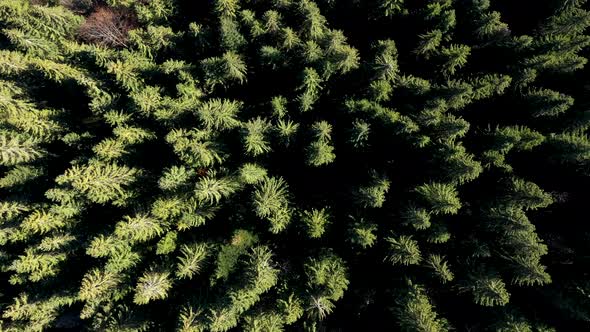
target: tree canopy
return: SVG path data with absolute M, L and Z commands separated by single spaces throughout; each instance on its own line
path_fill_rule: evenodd
M 590 3 L 586 0 L 507 1 L 491 0 L 6 0 L 0 1 L 0 331 L 425 331 L 590 331 L 590 225 L 587 221 L 590 181 Z

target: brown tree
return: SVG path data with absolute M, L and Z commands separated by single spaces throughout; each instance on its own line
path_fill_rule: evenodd
M 112 47 L 127 47 L 128 33 L 135 25 L 131 15 L 123 11 L 104 7 L 98 7 L 94 12 L 90 14 L 79 30 L 79 35 L 84 41 Z

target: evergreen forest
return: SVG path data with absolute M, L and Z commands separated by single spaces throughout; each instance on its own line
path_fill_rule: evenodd
M 366 331 L 567 332 L 590 331 L 590 64 L 590 0 L 0 0 L 0 331 L 166 331 L 333 332 Z

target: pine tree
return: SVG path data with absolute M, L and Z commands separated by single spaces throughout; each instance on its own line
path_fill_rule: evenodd
M 241 105 L 239 102 L 226 100 L 213 99 L 200 106 L 197 112 L 199 117 L 207 129 L 224 130 L 231 129 L 238 126 L 240 123 L 236 117 Z
M 465 45 L 457 45 L 453 44 L 448 47 L 441 47 L 441 55 L 445 61 L 442 72 L 447 75 L 455 74 L 457 68 L 460 68 L 466 64 L 471 51 L 469 47 Z
M 271 124 L 261 118 L 257 118 L 247 122 L 243 125 L 245 131 L 244 146 L 245 144 L 246 153 L 255 156 L 270 152 L 272 150 L 269 143 L 265 137 L 271 129 Z
M 255 184 L 263 180 L 267 175 L 267 170 L 258 165 L 249 163 L 243 165 L 240 170 L 240 177 L 242 181 L 248 184 Z
M 165 225 L 161 225 L 160 221 L 146 214 L 140 214 L 133 217 L 125 216 L 124 221 L 117 223 L 114 233 L 117 237 L 126 240 L 133 244 L 140 242 L 145 242 L 162 234 L 166 227 Z
M 132 192 L 124 189 L 134 182 L 140 173 L 137 169 L 115 164 L 107 164 L 93 163 L 83 166 L 74 166 L 66 171 L 66 172 L 55 179 L 57 183 L 63 185 L 69 185 L 74 189 L 87 197 L 90 201 L 98 203 L 105 203 L 110 201 L 116 204 L 124 204 L 125 200 L 132 196 Z
M 375 234 L 378 230 L 377 226 L 373 223 L 364 220 L 360 220 L 352 224 L 348 232 L 349 240 L 353 245 L 364 249 L 372 247 L 376 243 L 377 239 L 377 235 Z
M 209 249 L 206 244 L 193 244 L 191 245 L 183 245 L 180 250 L 182 257 L 179 257 L 179 262 L 177 265 L 177 273 L 178 277 L 183 278 L 187 278 L 191 279 L 195 275 L 199 273 L 203 268 L 203 261 L 208 258 L 209 252 L 208 254 Z
M 418 246 L 418 243 L 410 237 L 402 235 L 398 237 L 388 237 L 384 239 L 389 243 L 389 248 L 390 254 L 385 259 L 393 264 L 412 265 L 416 264 L 421 261 L 421 253 Z
M 533 90 L 526 94 L 526 98 L 530 100 L 531 106 L 533 107 L 532 114 L 534 117 L 555 116 L 565 112 L 573 105 L 574 101 L 571 97 L 559 93 L 555 91 L 544 89 L 540 89 L 538 90 Z
M 319 98 L 319 94 L 322 88 L 321 84 L 322 82 L 321 78 L 313 68 L 305 68 L 302 75 L 302 84 L 299 88 L 302 92 L 298 98 L 300 105 L 300 111 L 305 112 L 311 110 Z
M 316 210 L 318 209 L 313 209 L 309 211 L 303 211 L 302 216 L 303 221 L 307 231 L 308 236 L 311 238 L 320 238 L 324 234 L 329 223 L 329 214 L 326 209 Z
M 440 45 L 442 38 L 442 32 L 439 30 L 433 30 L 419 36 L 420 38 L 420 42 L 414 52 L 417 54 L 422 55 L 426 57 L 435 51 Z
M 43 156 L 44 151 L 38 147 L 34 139 L 20 135 L 11 135 L 11 137 L 6 135 L 0 135 L 0 164 L 6 166 L 10 166 L 33 161 Z
M 356 200 L 358 204 L 364 207 L 370 207 L 377 208 L 382 207 L 385 201 L 385 197 L 390 188 L 390 181 L 385 177 L 378 175 L 374 170 L 371 174 L 371 181 L 368 185 L 360 187 L 355 194 Z
M 347 276 L 347 269 L 343 260 L 337 256 L 328 253 L 316 258 L 312 258 L 307 261 L 305 265 L 305 273 L 308 279 L 307 285 L 308 299 L 309 305 L 307 311 L 308 316 L 315 320 L 323 320 L 333 309 L 334 305 L 332 301 L 339 300 L 343 295 L 349 284 Z
M 263 180 L 263 182 L 256 186 L 256 190 L 253 194 L 253 202 L 255 210 L 257 216 L 266 219 L 270 222 L 270 228 L 271 232 L 276 233 L 283 231 L 287 226 L 291 220 L 291 209 L 289 205 L 288 192 L 288 187 L 283 178 L 271 177 Z
M 589 164 L 587 74 L 590 17 L 587 0 L 564 0 L 497 4 L 490 1 L 299 0 L 183 2 L 171 1 L 8 0 L 0 3 L 0 279 L 3 331 L 87 330 L 108 331 L 202 331 L 365 330 L 377 321 L 403 331 L 491 330 L 504 331 L 586 331 L 590 308 L 586 266 L 588 225 L 583 221 Z
M 194 191 L 196 197 L 199 201 L 214 204 L 219 203 L 223 198 L 227 198 L 237 190 L 239 185 L 234 179 L 229 177 L 217 178 L 207 176 L 202 178 L 196 183 Z
M 312 127 L 313 135 L 315 139 L 308 149 L 308 153 L 307 164 L 314 166 L 320 166 L 332 163 L 335 159 L 334 148 L 331 144 L 332 139 L 331 135 L 332 127 L 327 121 L 323 121 L 313 123 Z
M 429 268 L 433 270 L 433 274 L 443 283 L 449 282 L 454 279 L 454 275 L 444 258 L 438 255 L 429 255 L 425 261 L 425 265 Z
M 432 183 L 419 186 L 415 190 L 421 197 L 424 202 L 428 204 L 431 213 L 438 214 L 456 214 L 461 207 L 461 204 L 457 196 L 456 190 L 452 185 L 440 183 Z
M 154 300 L 163 299 L 167 297 L 167 292 L 172 286 L 168 278 L 168 273 L 148 272 L 150 273 L 144 273 L 139 279 L 136 288 L 135 287 L 134 303 L 139 304 L 146 304 Z
M 477 276 L 470 288 L 473 293 L 473 299 L 475 303 L 484 306 L 504 306 L 509 302 L 510 295 L 505 288 L 505 283 L 499 278 L 491 276 Z
M 247 68 L 240 55 L 229 50 L 228 52 L 224 53 L 222 57 L 213 57 L 205 59 L 201 61 L 201 66 L 204 73 L 206 86 L 207 86 L 211 89 L 216 87 L 218 85 L 225 86 L 229 86 L 231 82 L 244 83 L 246 80 L 247 72 Z
M 399 320 L 399 324 L 402 330 L 407 331 L 422 331 L 426 332 L 447 331 L 451 328 L 445 318 L 439 318 L 423 288 L 415 284 L 408 280 L 408 286 L 405 294 L 396 300 L 396 307 L 394 311 Z

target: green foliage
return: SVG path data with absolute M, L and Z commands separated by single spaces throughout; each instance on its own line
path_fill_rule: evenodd
M 461 207 L 461 203 L 458 198 L 456 188 L 451 185 L 442 183 L 429 183 L 417 187 L 415 191 L 428 206 L 430 208 L 430 212 L 434 214 L 456 214 Z
M 54 253 L 39 253 L 29 248 L 6 268 L 9 271 L 14 271 L 16 274 L 12 276 L 9 281 L 12 284 L 21 284 L 25 282 L 25 279 L 31 282 L 38 282 L 57 275 L 59 271 L 59 264 L 66 260 L 66 255 L 60 252 Z
M 331 144 L 332 138 L 331 139 L 332 126 L 325 121 L 314 122 L 312 126 L 312 130 L 315 140 L 311 144 L 307 152 L 308 153 L 307 162 L 309 165 L 317 167 L 331 163 L 335 160 L 335 155 L 333 152 L 334 148 Z
M 494 11 L 485 13 L 479 18 L 478 23 L 479 27 L 475 30 L 475 34 L 482 39 L 489 38 L 500 37 L 509 33 L 509 29 L 508 24 L 501 21 L 501 13 Z
M 247 252 L 252 246 L 258 242 L 257 236 L 245 230 L 236 230 L 233 235 L 229 243 L 222 246 L 218 253 L 216 263 L 216 267 L 213 280 L 220 279 L 227 279 L 231 272 L 235 270 L 239 257 Z
M 444 66 L 442 70 L 444 74 L 451 75 L 455 73 L 457 69 L 463 67 L 466 63 L 471 51 L 469 47 L 465 45 L 457 45 L 453 44 L 448 47 L 441 47 L 441 55 L 445 60 Z
M 26 211 L 30 210 L 30 207 L 24 204 L 25 203 L 6 201 L 0 201 L 0 220 L 5 221 L 10 220 Z
M 536 209 L 546 207 L 553 203 L 553 200 L 551 196 L 543 191 L 535 184 L 521 179 L 516 178 L 512 180 L 512 185 L 510 188 L 510 204 L 522 207 L 526 210 L 529 209 Z
M 291 141 L 293 140 L 299 129 L 299 123 L 296 123 L 290 120 L 286 120 L 280 119 L 277 124 L 277 128 L 276 128 L 284 146 L 288 147 Z
M 478 178 L 483 171 L 483 168 L 479 162 L 475 160 L 473 155 L 466 153 L 464 147 L 451 144 L 441 149 L 442 154 L 446 155 L 446 159 L 442 166 L 442 168 L 446 174 L 445 178 L 453 183 L 462 184 L 473 181 Z
M 150 25 L 145 29 L 134 29 L 129 32 L 129 39 L 131 43 L 135 45 L 144 56 L 152 58 L 157 52 L 170 48 L 174 43 L 174 38 L 177 36 L 170 27 L 160 26 L 154 26 Z
M 252 197 L 255 211 L 257 216 L 265 219 L 270 222 L 270 228 L 271 232 L 276 233 L 283 231 L 290 222 L 292 213 L 289 204 L 288 196 L 289 196 L 287 185 L 283 178 L 272 177 L 268 178 L 265 178 L 261 183 L 257 185 Z
M 135 288 L 134 303 L 141 305 L 156 300 L 164 299 L 168 296 L 168 292 L 172 285 L 169 279 L 169 273 L 153 272 L 145 272 L 139 279 Z
M 315 2 L 309 0 L 301 1 L 297 9 L 302 17 L 304 17 L 303 23 L 301 28 L 305 36 L 310 39 L 315 40 L 319 39 L 324 36 L 327 22 L 325 17 L 321 14 L 320 10 Z
M 240 109 L 241 103 L 236 101 L 216 99 L 212 99 L 201 105 L 198 110 L 197 113 L 203 124 L 207 129 L 226 130 L 239 126 L 240 122 L 236 117 Z
M 528 257 L 518 256 L 512 260 L 515 267 L 514 272 L 514 276 L 512 282 L 520 286 L 527 285 L 525 286 L 543 285 L 551 283 L 551 278 L 549 274 L 545 271 L 547 269 L 534 257 Z
M 590 26 L 590 15 L 587 11 L 580 8 L 583 2 L 568 1 L 564 4 L 565 10 L 563 10 L 556 15 L 552 16 L 544 26 L 544 32 L 549 35 L 555 34 L 568 35 L 582 33 L 586 27 Z M 578 6 L 574 4 L 579 3 Z
M 378 40 L 375 47 L 374 47 L 376 51 L 374 63 L 378 78 L 391 81 L 397 77 L 399 69 L 398 63 L 397 61 L 398 53 L 395 41 L 391 40 Z
M 371 177 L 371 181 L 367 186 L 363 186 L 358 189 L 355 194 L 356 200 L 358 204 L 364 207 L 370 207 L 377 208 L 382 207 L 385 201 L 385 197 L 390 188 L 390 181 L 386 177 L 380 176 L 374 172 L 372 172 Z
M 233 178 L 227 177 L 220 178 L 216 178 L 209 176 L 207 176 L 202 178 L 196 183 L 194 191 L 197 199 L 202 202 L 207 202 L 211 204 L 216 204 L 220 202 L 222 198 L 227 198 L 232 194 L 239 188 L 237 182 Z
M 429 231 L 430 231 L 426 240 L 430 243 L 439 244 L 443 243 L 447 243 L 450 239 L 451 238 L 451 234 L 448 229 L 444 224 L 437 224 L 433 226 L 432 225 Z
M 420 250 L 418 246 L 418 242 L 414 240 L 409 236 L 402 235 L 400 236 L 386 237 L 385 240 L 388 244 L 389 253 L 385 260 L 395 265 L 397 264 L 402 265 L 414 265 L 419 263 L 422 259 Z
M 588 63 L 590 15 L 587 0 L 564 0 L 498 4 L 491 1 L 317 0 L 215 1 L 120 0 L 6 0 L 0 2 L 0 299 L 1 331 L 254 331 L 387 329 L 430 332 L 455 330 L 548 331 L 582 329 L 590 319 L 590 286 L 587 265 L 589 224 L 583 221 L 590 165 Z
M 66 225 L 66 220 L 62 217 L 56 214 L 42 210 L 37 210 L 29 214 L 27 218 L 22 221 L 21 226 L 25 232 L 29 232 L 35 234 L 43 234 L 47 233 L 52 230 L 61 228 Z
M 138 19 L 143 22 L 153 22 L 164 21 L 173 14 L 176 9 L 172 3 L 162 0 L 155 0 L 144 4 L 142 3 L 135 3 L 135 10 L 138 16 Z
M 139 91 L 134 91 L 131 95 L 135 104 L 139 111 L 147 114 L 151 114 L 157 111 L 157 109 L 161 107 L 163 102 L 162 101 L 161 91 L 158 87 L 147 86 Z
M 229 51 L 224 53 L 222 57 L 215 57 L 207 58 L 201 61 L 201 66 L 204 73 L 205 81 L 206 85 L 210 88 L 214 88 L 218 85 L 225 86 L 229 86 L 233 81 L 241 84 L 246 81 L 247 71 L 246 65 L 239 54 Z
M 156 254 L 161 255 L 166 255 L 171 253 L 175 251 L 177 246 L 177 241 L 178 233 L 174 231 L 169 231 L 171 232 L 166 233 L 166 235 L 161 238 L 156 247 Z
M 491 275 L 482 275 L 474 277 L 474 278 L 468 288 L 473 293 L 473 301 L 477 304 L 483 306 L 505 306 L 509 301 L 510 295 L 506 289 L 505 283 L 498 277 Z
M 307 234 L 311 238 L 320 238 L 325 233 L 326 229 L 330 222 L 330 216 L 328 211 L 324 208 L 320 210 L 314 209 L 307 211 L 303 211 L 302 215 L 302 219 L 306 229 Z
M 123 221 L 119 222 L 116 226 L 114 233 L 116 236 L 133 244 L 135 243 L 148 241 L 164 233 L 165 225 L 162 225 L 160 221 L 146 214 L 139 214 L 133 217 L 125 216 Z
M 195 176 L 194 170 L 189 169 L 184 166 L 174 166 L 167 170 L 166 170 L 162 177 L 160 177 L 158 181 L 158 185 L 160 189 L 170 191 L 182 188 L 189 180 Z
M 419 208 L 413 205 L 411 205 L 404 211 L 402 216 L 404 220 L 404 224 L 410 225 L 411 226 L 418 230 L 428 229 L 431 225 L 430 217 L 430 213 L 423 208 Z
M 559 159 L 562 163 L 569 164 L 579 167 L 583 172 L 588 173 L 588 166 L 590 163 L 590 140 L 587 135 L 575 133 L 565 133 L 561 134 L 553 134 L 548 138 L 547 143 L 560 157 Z
M 269 143 L 265 137 L 271 129 L 271 124 L 265 120 L 261 118 L 257 118 L 244 123 L 245 136 L 244 142 L 246 153 L 255 156 L 270 152 L 272 150 Z
M 9 166 L 30 162 L 40 158 L 44 155 L 44 151 L 38 147 L 34 139 L 21 136 L 22 135 L 14 135 L 10 137 L 0 133 L 0 165 Z
M 23 165 L 19 165 L 12 168 L 4 174 L 4 175 L 0 180 L 0 188 L 8 188 L 20 186 L 36 179 L 43 175 L 43 170 L 39 168 L 30 166 Z
M 177 271 L 176 273 L 179 278 L 185 278 L 192 279 L 193 276 L 201 272 L 204 262 L 210 254 L 208 245 L 204 244 L 192 244 L 190 245 L 185 245 L 181 246 L 180 250 L 181 256 L 178 257 L 179 262 L 177 264 Z
M 354 223 L 351 227 L 349 231 L 349 241 L 354 245 L 364 249 L 372 247 L 375 243 L 377 239 L 377 235 L 375 234 L 378 230 L 376 225 L 372 223 L 364 221 L 359 221 Z
M 239 8 L 239 1 L 235 0 L 219 0 L 215 1 L 215 11 L 220 14 L 220 16 L 234 17 L 236 14 Z
M 72 296 L 62 295 L 55 295 L 44 299 L 31 296 L 25 293 L 19 294 L 14 303 L 7 307 L 3 314 L 3 318 L 11 319 L 17 322 L 21 322 L 20 324 L 10 327 L 14 330 L 22 330 L 39 331 L 47 328 L 58 315 L 60 310 L 73 304 L 75 300 Z
M 532 149 L 544 142 L 545 138 L 543 135 L 526 127 L 505 127 L 501 128 L 497 128 L 493 134 L 494 138 L 494 149 L 497 149 L 498 151 L 507 152 L 514 148 L 514 149 L 527 151 Z
M 120 280 L 115 273 L 107 272 L 94 269 L 85 275 L 82 281 L 78 295 L 81 300 L 91 302 L 109 295 L 115 287 L 119 284 Z
M 126 188 L 135 181 L 140 172 L 136 169 L 125 166 L 120 166 L 117 164 L 109 164 L 94 163 L 83 166 L 74 166 L 67 170 L 64 174 L 57 177 L 56 182 L 62 185 L 68 185 L 85 196 L 89 200 L 96 203 L 101 203 L 112 202 L 116 204 L 123 204 L 125 200 L 132 196 L 132 192 Z
M 442 32 L 439 30 L 433 30 L 419 36 L 420 41 L 417 47 L 414 52 L 419 55 L 428 56 L 436 50 L 440 45 L 442 38 Z
M 443 318 L 439 318 L 422 286 L 408 282 L 408 287 L 404 294 L 397 299 L 394 311 L 399 320 L 400 327 L 404 331 L 413 331 L 430 332 L 447 331 L 451 329 L 449 323 Z
M 302 85 L 297 89 L 303 92 L 298 96 L 299 107 L 302 112 L 306 112 L 311 110 L 318 99 L 319 99 L 319 95 L 322 88 L 321 84 L 322 80 L 321 78 L 314 69 L 309 67 L 304 69 L 302 76 Z
M 404 0 L 382 0 L 380 1 L 379 2 L 379 9 L 383 11 L 383 15 L 387 17 L 390 17 L 401 12 L 403 12 L 404 8 Z
M 221 17 L 219 21 L 220 39 L 220 43 L 223 47 L 225 49 L 231 50 L 232 53 L 229 53 L 231 58 L 226 63 L 227 66 L 233 66 L 237 64 L 238 59 L 232 51 L 236 51 L 243 47 L 246 43 L 246 40 L 239 31 L 239 23 L 235 19 L 228 17 Z
M 370 124 L 361 120 L 356 120 L 353 124 L 350 135 L 349 141 L 354 147 L 359 149 L 368 147 L 369 143 L 368 144 L 369 139 L 370 129 Z
M 247 163 L 242 166 L 240 170 L 240 177 L 242 181 L 248 184 L 255 184 L 263 180 L 267 175 L 267 170 L 259 166 L 251 163 Z
M 439 255 L 430 255 L 425 260 L 425 264 L 428 268 L 432 269 L 434 275 L 443 283 L 449 282 L 454 279 L 454 275 L 449 266 L 447 262 L 444 258 Z
M 216 304 L 207 316 L 208 323 L 210 331 L 225 331 L 235 327 L 238 323 L 238 317 L 249 309 L 259 301 L 261 295 L 273 287 L 277 282 L 277 270 L 272 267 L 272 252 L 266 247 L 262 246 L 258 246 L 251 249 L 245 262 L 246 266 L 245 277 L 248 282 L 245 286 L 237 285 L 230 288 L 228 294 L 227 299 Z
M 571 97 L 552 90 L 544 89 L 536 89 L 528 92 L 525 96 L 529 101 L 532 108 L 532 117 L 554 117 L 567 111 L 574 103 L 574 99 Z
M 321 140 L 312 142 L 308 149 L 307 163 L 312 166 L 320 166 L 332 163 L 335 160 L 334 147 L 327 142 Z
M 288 101 L 285 97 L 281 96 L 276 96 L 271 99 L 271 100 L 270 104 L 273 112 L 273 115 L 279 118 L 281 118 L 285 116 L 288 112 L 287 105 Z
M 331 311 L 334 306 L 332 302 L 341 298 L 348 287 L 349 283 L 347 276 L 347 268 L 344 261 L 340 258 L 331 254 L 326 254 L 316 258 L 312 258 L 307 261 L 304 267 L 306 275 L 309 281 L 307 286 L 309 294 L 308 297 L 309 306 L 307 312 L 309 317 L 323 320 Z
M 505 75 L 491 74 L 493 75 L 488 74 L 483 76 L 472 79 L 470 83 L 473 87 L 473 98 L 477 100 L 491 97 L 495 95 L 503 95 L 512 82 L 512 77 Z
M 195 130 L 191 131 L 181 130 L 172 130 L 166 137 L 166 141 L 173 146 L 174 151 L 182 161 L 189 165 L 194 165 L 198 167 L 209 167 L 214 164 L 218 164 L 224 160 L 224 153 L 220 144 L 212 140 L 214 138 L 211 131 L 201 131 Z

